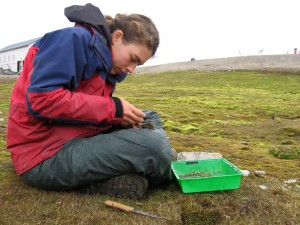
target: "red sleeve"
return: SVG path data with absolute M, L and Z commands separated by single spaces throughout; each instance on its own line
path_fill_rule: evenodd
M 86 122 L 90 123 L 111 122 L 116 122 L 122 120 L 122 113 L 116 111 L 117 107 L 122 107 L 121 103 L 118 100 L 111 97 L 106 97 L 94 95 L 90 95 L 78 92 L 72 92 L 66 89 L 60 88 L 50 92 L 36 93 L 28 93 L 27 97 L 31 107 L 30 111 L 34 113 L 36 117 L 51 119 L 55 120 L 70 121 Z

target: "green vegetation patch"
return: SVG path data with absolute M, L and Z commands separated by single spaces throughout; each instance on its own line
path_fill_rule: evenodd
M 247 224 L 299 224 L 300 213 L 299 181 L 291 188 L 283 189 L 284 181 L 300 177 L 299 163 L 300 135 L 300 95 L 299 91 L 300 75 L 285 73 L 274 73 L 246 71 L 222 72 L 181 71 L 177 72 L 156 74 L 132 74 L 116 88 L 115 96 L 124 98 L 140 109 L 152 109 L 160 114 L 172 147 L 179 152 L 219 152 L 228 160 L 240 168 L 251 171 L 262 170 L 268 172 L 264 177 L 250 176 L 242 178 L 241 186 L 238 190 L 203 193 L 183 194 L 177 183 L 165 184 L 155 188 L 150 187 L 144 199 L 134 200 L 112 198 L 102 195 L 87 195 L 74 192 L 55 192 L 39 190 L 26 185 L 16 173 L 11 162 L 6 146 L 6 128 L 10 94 L 16 79 L 0 79 L 0 118 L 5 118 L 0 124 L 0 224 L 144 224 L 160 224 L 164 225 L 175 224 L 216 224 L 221 225 L 230 224 L 234 225 Z M 144 211 L 166 216 L 169 220 L 158 220 L 105 207 L 103 203 L 109 199 L 120 202 Z M 267 185 L 268 190 L 260 190 L 257 185 Z M 292 158 L 295 160 L 284 160 L 280 158 Z M 276 142 L 279 146 L 273 147 Z
M 296 159 L 300 159 L 300 147 L 290 146 L 282 145 L 284 146 L 274 146 L 269 149 L 269 153 L 276 157 L 280 159 L 286 159 L 291 160 Z
M 285 127 L 280 130 L 280 131 L 284 134 L 288 136 L 300 136 L 300 128 L 298 127 Z

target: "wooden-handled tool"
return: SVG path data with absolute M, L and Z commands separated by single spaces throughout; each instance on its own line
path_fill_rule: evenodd
M 140 211 L 135 209 L 132 207 L 125 205 L 124 205 L 120 203 L 108 200 L 103 203 L 107 206 L 109 206 L 115 208 L 117 208 L 124 211 L 129 212 L 135 213 L 151 217 L 162 219 L 168 219 L 165 217 L 157 215 L 147 212 Z

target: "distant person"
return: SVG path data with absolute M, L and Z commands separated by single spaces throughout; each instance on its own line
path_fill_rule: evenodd
M 148 17 L 138 14 L 124 15 L 118 14 L 115 18 L 107 17 L 107 21 L 98 8 L 90 3 L 83 6 L 70 6 L 65 9 L 65 15 L 71 22 L 75 22 L 75 26 L 47 33 L 30 48 L 26 57 L 23 70 L 13 90 L 8 120 L 7 147 L 11 153 L 12 161 L 17 172 L 28 185 L 47 190 L 69 190 L 76 189 L 85 190 L 91 193 L 99 193 L 122 197 L 137 198 L 142 197 L 146 191 L 148 186 L 170 181 L 171 177 L 171 170 L 172 150 L 170 144 L 162 127 L 162 123 L 158 114 L 150 110 L 142 111 L 124 99 L 112 96 L 117 83 L 123 81 L 129 73 L 133 72 L 136 67 L 143 64 L 156 53 L 159 43 L 159 34 L 154 24 Z
M 294 48 L 294 54 L 297 54 L 297 48 Z

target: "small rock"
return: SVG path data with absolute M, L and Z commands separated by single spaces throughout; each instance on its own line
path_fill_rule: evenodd
M 244 140 L 243 141 L 242 139 L 241 144 L 246 145 L 248 145 L 248 141 Z
M 247 170 L 241 170 L 241 171 L 243 174 L 243 176 L 249 176 L 250 172 Z
M 282 188 L 283 191 L 287 191 L 291 188 L 289 186 L 285 185 L 283 185 Z
M 255 176 L 257 176 L 266 175 L 266 171 L 262 171 L 256 170 L 254 172 Z
M 4 122 L 4 118 L 0 118 L 0 122 Z
M 267 186 L 263 185 L 258 185 L 259 188 L 263 190 L 267 190 L 269 188 Z
M 283 182 L 286 184 L 289 184 L 298 182 L 298 180 L 296 179 L 291 179 Z

